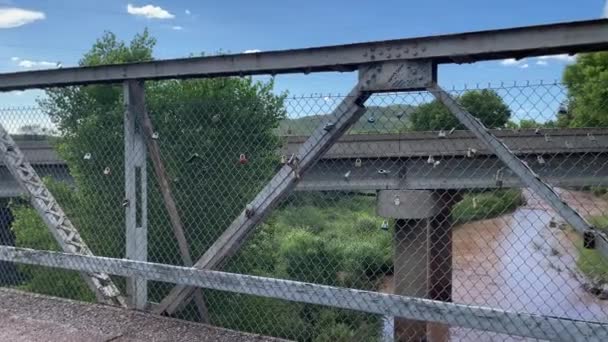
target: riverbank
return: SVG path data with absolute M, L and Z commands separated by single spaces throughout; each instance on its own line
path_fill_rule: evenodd
M 578 254 L 577 265 L 579 269 L 584 275 L 586 277 L 585 288 L 590 292 L 602 299 L 608 299 L 608 259 L 596 250 L 583 248 L 580 237 L 577 242 Z M 593 216 L 589 218 L 589 222 L 597 229 L 608 232 L 608 215 L 602 215 L 600 216 Z M 604 196 L 600 197 L 603 201 Z
M 454 272 L 453 277 L 453 300 L 457 303 L 485 306 L 499 309 L 593 321 L 604 321 L 608 310 L 608 301 L 602 300 L 585 289 L 586 280 L 578 270 L 579 251 L 577 247 L 578 236 L 571 231 L 549 206 L 528 190 L 522 190 L 526 205 L 519 208 L 512 213 L 491 219 L 472 222 L 455 227 L 453 245 Z M 586 217 L 595 216 L 608 212 L 608 202 L 597 198 L 589 193 L 557 189 L 563 199 Z M 451 339 L 462 341 L 497 340 L 506 341 L 520 341 L 521 339 L 462 328 L 450 328 Z

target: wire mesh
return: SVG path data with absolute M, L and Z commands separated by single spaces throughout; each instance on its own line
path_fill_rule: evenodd
M 582 239 L 543 200 L 526 188 L 500 160 L 469 132 L 428 92 L 375 94 L 365 102 L 367 112 L 302 176 L 294 192 L 280 202 L 233 255 L 214 268 L 229 272 L 403 295 L 518 312 L 605 323 L 608 310 L 608 262 L 598 251 L 582 247 Z M 147 156 L 146 176 L 135 177 L 139 194 L 135 200 L 136 226 L 147 226 L 147 261 L 181 266 L 196 262 L 294 154 L 310 135 L 331 133 L 337 118 L 330 114 L 345 97 L 340 95 L 289 96 L 273 94 L 271 85 L 258 84 L 246 78 L 150 82 L 146 90 L 146 104 L 152 125 L 149 135 L 141 125 L 134 130 L 146 137 Z M 0 109 L 0 122 L 11 134 L 95 255 L 122 258 L 128 253 L 125 212 L 130 205 L 125 193 L 124 105 L 119 85 L 59 90 L 37 107 Z M 544 179 L 556 187 L 560 197 L 600 229 L 608 228 L 608 131 L 600 120 L 581 120 L 575 104 L 568 102 L 568 87 L 556 82 L 494 85 L 450 90 L 451 94 Z M 174 316 L 243 331 L 301 341 L 400 340 L 521 340 L 516 337 L 491 332 L 229 292 L 205 289 L 175 309 Z M 0 236 L 2 244 L 45 250 L 61 250 L 6 168 L 0 169 L 2 202 Z M 92 302 L 95 296 L 76 272 L 2 262 L 0 268 L 2 286 Z M 170 292 L 174 284 L 150 281 L 146 293 L 152 311 Z M 176 237 L 176 224 L 163 191 L 168 192 L 175 202 L 187 244 L 187 258 Z M 157 145 L 164 174 L 153 163 L 151 143 Z M 132 295 L 124 278 L 112 277 L 124 295 Z M 595 110 L 606 112 L 608 104 L 602 101 Z M 146 189 L 147 209 L 140 191 Z

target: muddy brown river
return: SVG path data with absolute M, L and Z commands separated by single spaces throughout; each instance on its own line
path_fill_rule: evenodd
M 608 318 L 608 300 L 601 300 L 585 291 L 582 286 L 585 280 L 577 269 L 576 263 L 577 253 L 576 244 L 578 238 L 566 228 L 563 220 L 556 215 L 551 208 L 529 191 L 523 190 L 528 203 L 514 212 L 497 218 L 468 223 L 455 228 L 453 244 L 453 300 L 457 303 L 470 304 L 523 312 L 605 322 Z M 608 214 L 608 202 L 584 192 L 558 190 L 564 200 L 585 216 Z M 521 341 L 525 339 L 467 329 L 451 327 L 450 341 Z

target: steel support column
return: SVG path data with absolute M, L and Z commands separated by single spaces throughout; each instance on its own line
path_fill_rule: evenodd
M 145 106 L 144 81 L 124 81 L 123 85 L 125 110 L 124 114 L 124 143 L 125 177 L 125 203 L 126 245 L 126 258 L 132 260 L 147 261 L 147 195 L 146 146 L 142 125 Z M 145 278 L 134 277 L 127 279 L 127 293 L 129 297 L 129 305 L 134 308 L 143 310 L 147 303 L 147 282 Z

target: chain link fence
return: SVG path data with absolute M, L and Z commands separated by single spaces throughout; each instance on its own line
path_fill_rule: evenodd
M 301 179 L 294 192 L 280 202 L 233 255 L 213 269 L 235 273 L 424 298 L 521 313 L 607 323 L 608 305 L 608 261 L 596 250 L 583 248 L 582 238 L 538 196 L 524 186 L 504 164 L 462 126 L 454 116 L 428 92 L 376 94 L 366 101 L 367 111 Z M 190 266 L 205 253 L 306 140 L 319 126 L 330 132 L 336 119 L 330 115 L 345 96 L 317 94 L 308 96 L 276 95 L 271 84 L 258 84 L 247 78 L 148 82 L 145 101 L 150 117 L 147 163 L 132 181 L 144 184 L 147 203 L 139 194 L 134 209 L 136 226 L 147 226 L 147 248 L 140 250 L 149 262 Z M 124 105 L 119 85 L 55 90 L 37 107 L 0 109 L 0 120 L 57 200 L 94 255 L 124 259 L 128 249 L 125 228 L 130 203 L 125 194 Z M 464 108 L 476 116 L 536 172 L 555 187 L 563 200 L 600 229 L 608 228 L 608 128 L 598 121 L 580 119 L 563 83 L 495 84 L 450 90 Z M 218 290 L 203 289 L 171 309 L 174 316 L 243 331 L 301 341 L 478 340 L 509 341 L 522 339 L 492 332 Z M 44 250 L 62 250 L 5 167 L 0 170 L 2 205 L 0 221 L 2 244 Z M 93 302 L 96 297 L 76 271 L 1 262 L 0 279 L 4 287 Z M 155 310 L 176 285 L 149 280 L 146 292 L 149 310 Z M 126 278 L 111 277 L 123 294 L 129 292 Z M 186 247 L 175 234 L 177 225 L 183 229 Z M 154 164 L 155 145 L 163 172 Z M 606 113 L 608 105 L 605 101 L 595 109 Z M 167 195 L 174 200 L 176 211 L 167 205 Z

